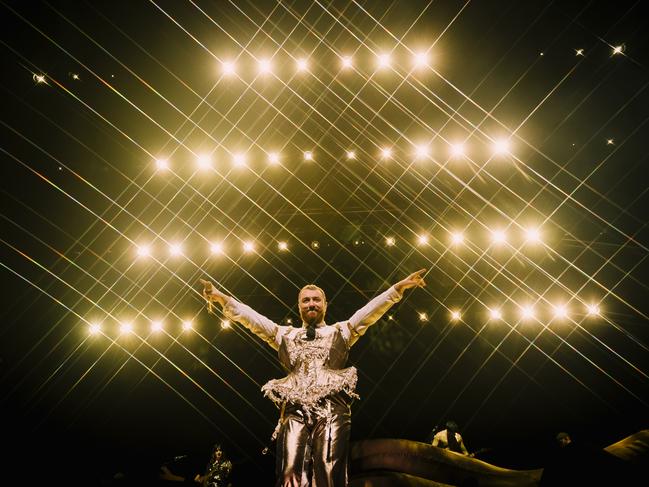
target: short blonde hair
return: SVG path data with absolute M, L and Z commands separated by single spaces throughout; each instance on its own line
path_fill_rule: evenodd
M 298 303 L 299 305 L 300 296 L 303 290 L 312 290 L 319 291 L 321 294 L 324 302 L 326 303 L 326 296 L 324 291 L 319 287 L 313 284 L 308 284 L 301 288 L 301 289 L 298 294 Z

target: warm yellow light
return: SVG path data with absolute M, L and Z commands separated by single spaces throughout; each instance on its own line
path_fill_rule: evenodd
M 301 58 L 296 61 L 296 65 L 297 69 L 299 72 L 303 72 L 308 70 L 308 60 L 305 58 Z
M 156 163 L 156 167 L 160 170 L 165 170 L 169 169 L 169 164 L 167 160 L 165 159 L 158 159 L 154 162 Z
M 614 145 L 614 139 L 610 138 L 612 139 L 607 139 L 606 144 L 609 145 Z
M 186 331 L 191 330 L 192 328 L 192 322 L 190 321 L 183 321 L 182 326 L 183 330 Z
M 464 235 L 460 232 L 453 232 L 451 236 L 451 240 L 454 245 L 459 245 L 463 243 L 464 241 Z
M 101 332 L 101 327 L 100 325 L 96 323 L 92 323 L 89 327 L 89 333 L 93 335 L 95 335 Z
M 291 318 L 287 318 L 285 321 L 286 324 L 288 325 L 292 325 L 293 321 Z
M 346 156 L 348 160 L 353 160 L 356 158 L 356 154 L 355 151 L 351 150 L 346 152 Z
M 418 52 L 413 55 L 413 64 L 415 68 L 422 68 L 428 66 L 428 59 L 429 61 L 428 54 L 425 52 Z
M 80 76 L 78 74 L 74 73 L 71 76 L 73 80 L 80 80 Z
M 386 53 L 382 53 L 377 56 L 377 64 L 379 68 L 386 68 L 390 66 L 391 62 L 391 58 L 390 54 Z
M 510 153 L 510 144 L 508 140 L 504 139 L 498 139 L 493 142 L 493 148 L 494 154 L 498 155 L 502 155 Z
M 578 49 L 575 50 L 577 56 L 583 56 L 584 54 L 584 49 L 582 48 Z
M 534 318 L 535 314 L 535 311 L 533 306 L 530 305 L 526 305 L 521 308 L 521 318 L 525 320 L 529 320 Z
M 588 304 L 587 307 L 587 314 L 590 316 L 599 316 L 601 312 L 600 307 L 596 304 Z
M 622 45 L 618 45 L 613 48 L 612 54 L 614 55 L 621 54 L 624 50 L 624 46 Z
M 496 308 L 491 308 L 489 311 L 489 313 L 490 319 L 495 320 L 499 320 L 502 318 L 502 314 L 500 310 Z
M 214 242 L 210 244 L 210 252 L 213 254 L 222 254 L 223 252 L 223 244 L 220 242 Z
M 120 325 L 120 333 L 123 334 L 127 334 L 132 332 L 133 330 L 132 324 L 129 322 L 125 322 Z
M 287 251 L 288 249 L 288 243 L 284 241 L 280 241 L 279 243 L 278 241 L 278 250 L 281 251 Z
M 268 162 L 273 165 L 279 164 L 280 158 L 278 153 L 274 152 L 270 152 L 269 154 L 268 152 Z
M 353 65 L 353 60 L 351 56 L 344 56 L 342 57 L 341 58 L 341 64 L 342 68 L 347 69 L 352 67 Z
M 161 321 L 153 321 L 151 324 L 151 331 L 155 333 L 162 331 L 163 327 L 163 325 Z
M 254 252 L 255 248 L 254 243 L 250 241 L 246 241 L 243 245 L 243 249 L 245 253 L 250 253 Z
M 506 235 L 504 231 L 500 230 L 492 230 L 491 235 L 492 243 L 500 245 L 506 242 Z
M 420 312 L 418 315 L 420 321 L 428 321 L 428 317 L 427 313 Z
M 392 150 L 389 148 L 382 148 L 381 151 L 381 159 L 386 160 L 392 157 Z
M 425 144 L 420 144 L 415 146 L 415 154 L 416 158 L 421 159 L 423 159 L 429 157 L 430 153 L 430 149 L 429 145 Z
M 232 161 L 233 159 L 233 164 L 238 167 L 242 167 L 246 165 L 247 161 L 247 156 L 243 153 L 240 152 L 238 153 L 233 154 Z
M 460 143 L 453 143 L 455 144 L 451 144 L 450 148 L 451 156 L 456 158 L 463 157 L 465 154 L 465 148 L 464 144 Z
M 178 243 L 172 243 L 174 244 L 170 244 L 169 249 L 170 255 L 175 256 L 183 255 L 182 254 L 182 245 Z
M 223 329 L 227 329 L 231 328 L 231 322 L 228 320 L 223 320 L 221 323 L 222 330 Z
M 316 250 L 320 248 L 320 244 L 319 241 L 315 240 L 310 243 L 310 247 L 314 250 Z
M 419 245 L 426 245 L 428 242 L 428 236 L 426 235 L 419 235 L 417 239 Z
M 234 62 L 230 61 L 223 61 L 221 65 L 221 70 L 223 75 L 228 76 L 235 74 L 236 70 L 236 66 Z
M 304 159 L 307 161 L 312 161 L 313 159 L 313 153 L 310 151 L 305 151 L 304 154 Z
M 387 246 L 394 246 L 395 244 L 395 238 L 393 237 L 386 237 L 385 242 Z
M 540 232 L 539 229 L 535 228 L 527 228 L 525 231 L 525 237 L 527 242 L 532 243 L 539 243 L 541 240 Z
M 202 154 L 197 157 L 197 163 L 200 169 L 204 169 L 202 170 L 209 169 L 212 165 L 212 160 L 210 155 L 206 154 Z
M 46 79 L 45 75 L 39 74 L 35 74 L 34 73 L 33 78 L 36 83 L 46 83 Z
M 568 312 L 567 307 L 563 304 L 558 304 L 560 305 L 555 305 L 553 308 L 554 317 L 558 319 L 563 319 L 567 317 L 568 316 Z
M 267 74 L 271 73 L 272 69 L 272 65 L 270 60 L 268 59 L 260 59 L 258 63 L 258 69 L 260 74 Z
M 141 245 L 137 247 L 137 252 L 138 256 L 142 257 L 146 257 L 150 256 L 150 247 L 147 245 Z
M 461 316 L 461 315 L 460 311 L 456 310 L 451 310 L 450 314 L 453 321 L 457 321 L 460 320 Z

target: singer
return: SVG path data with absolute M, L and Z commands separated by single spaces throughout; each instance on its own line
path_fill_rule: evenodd
M 350 403 L 356 396 L 357 370 L 353 367 L 345 367 L 350 347 L 394 304 L 400 300 L 406 289 L 425 286 L 423 275 L 426 270 L 422 269 L 401 280 L 373 299 L 347 320 L 328 326 L 324 323 L 327 303 L 324 291 L 312 284 L 303 287 L 298 294 L 298 306 L 303 327 L 280 326 L 232 297 L 216 289 L 210 281 L 201 280 L 203 292 L 210 308 L 214 301 L 221 306 L 226 317 L 243 325 L 278 351 L 279 361 L 288 373 L 286 377 L 269 381 L 261 390 L 280 408 L 280 418 L 272 438 L 277 440 L 276 487 L 321 487 L 328 486 L 343 487 L 347 485 L 347 461 L 351 422 Z

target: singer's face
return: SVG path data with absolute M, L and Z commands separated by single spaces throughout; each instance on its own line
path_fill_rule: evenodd
M 317 325 L 323 321 L 326 310 L 326 303 L 324 300 L 321 292 L 317 290 L 303 289 L 298 296 L 298 302 L 301 319 L 304 323 Z

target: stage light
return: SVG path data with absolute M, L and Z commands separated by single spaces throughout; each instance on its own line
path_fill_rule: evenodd
M 197 163 L 199 168 L 205 170 L 211 168 L 212 164 L 211 156 L 207 154 L 202 154 L 197 157 Z
M 308 70 L 308 60 L 305 58 L 301 58 L 296 61 L 297 72 L 303 72 Z
M 418 52 L 413 55 L 413 64 L 415 68 L 420 68 L 427 67 L 428 65 L 428 54 L 425 52 Z
M 390 54 L 386 53 L 382 53 L 377 56 L 377 64 L 378 68 L 383 69 L 389 67 L 391 63 L 391 58 Z
M 428 317 L 427 313 L 420 312 L 419 314 L 418 312 L 419 320 L 423 322 L 428 321 Z
M 386 160 L 392 157 L 392 150 L 389 148 L 382 148 L 381 151 L 380 155 L 381 159 Z
M 268 153 L 268 163 L 272 164 L 273 165 L 279 164 L 280 158 L 279 159 L 279 154 L 275 152 L 272 152 Z
M 576 52 L 576 56 L 583 56 L 584 54 L 584 49 L 582 48 L 578 49 L 576 49 L 575 52 Z
M 395 238 L 393 237 L 386 237 L 385 242 L 387 246 L 394 246 L 395 244 Z
M 232 160 L 234 165 L 238 167 L 242 167 L 246 165 L 247 161 L 247 156 L 243 153 L 240 152 L 238 153 L 233 154 Z
M 234 62 L 230 61 L 225 61 L 221 63 L 221 71 L 223 75 L 228 76 L 234 75 L 236 71 L 236 67 Z
M 223 329 L 227 329 L 231 328 L 231 324 L 230 320 L 222 320 L 221 324 L 221 328 Z
M 127 334 L 132 333 L 133 329 L 133 327 L 131 323 L 129 322 L 125 322 L 120 325 L 120 333 L 123 334 Z
M 271 61 L 268 59 L 262 59 L 258 61 L 258 70 L 260 74 L 267 74 L 271 73 L 272 69 Z
M 457 321 L 460 320 L 461 316 L 461 315 L 460 311 L 456 310 L 451 310 L 450 314 L 451 318 L 453 321 Z
M 137 247 L 137 252 L 138 256 L 142 257 L 146 257 L 150 256 L 150 247 L 147 245 L 142 245 Z
M 428 236 L 426 235 L 420 235 L 417 237 L 417 241 L 420 246 L 422 246 L 428 244 Z
M 188 331 L 192 329 L 192 322 L 190 321 L 183 321 L 182 325 L 182 329 L 185 331 Z
M 540 232 L 537 228 L 527 228 L 525 231 L 525 237 L 527 242 L 532 243 L 538 243 L 541 241 Z
M 288 325 L 292 325 L 293 322 L 291 318 L 287 318 L 285 321 L 286 324 Z
M 508 140 L 504 139 L 498 139 L 493 142 L 493 151 L 495 155 L 502 155 L 509 154 L 510 152 L 510 144 Z
M 425 144 L 419 144 L 415 146 L 415 155 L 417 159 L 423 159 L 429 157 L 430 153 L 430 149 L 429 145 Z
M 318 250 L 320 248 L 320 244 L 319 241 L 315 240 L 310 243 L 310 247 L 314 250 Z
M 35 74 L 33 75 L 33 79 L 36 83 L 43 84 L 41 83 L 47 84 L 45 75 L 41 74 Z
M 308 161 L 312 161 L 313 159 L 313 153 L 310 151 L 305 151 L 304 154 L 304 160 Z
M 491 233 L 491 239 L 493 244 L 500 245 L 505 243 L 506 241 L 506 235 L 504 231 L 500 230 L 493 230 Z
M 465 155 L 465 149 L 464 144 L 460 143 L 453 143 L 455 144 L 451 144 L 450 149 L 451 156 L 457 158 L 464 157 Z
M 455 232 L 451 234 L 451 240 L 452 244 L 457 245 L 461 245 L 464 241 L 464 235 L 460 232 Z
M 354 160 L 356 157 L 356 155 L 355 151 L 347 151 L 346 154 L 346 158 L 349 160 Z
M 101 326 L 97 323 L 91 323 L 89 327 L 89 333 L 93 335 L 99 334 L 101 331 Z
M 71 74 L 72 79 L 76 81 L 79 80 L 80 80 L 80 76 L 78 74 L 74 73 Z
M 165 159 L 158 159 L 154 162 L 156 163 L 156 167 L 160 170 L 165 170 L 169 169 L 169 165 L 167 160 Z
M 502 314 L 500 310 L 496 308 L 492 308 L 490 309 L 489 310 L 489 315 L 491 320 L 499 320 L 502 318 Z
M 210 245 L 210 251 L 211 253 L 216 255 L 224 253 L 223 252 L 223 244 L 220 242 L 212 242 Z
M 288 250 L 288 246 L 287 242 L 283 241 L 279 241 L 281 242 L 278 242 L 278 250 L 281 251 L 286 251 Z
M 245 241 L 243 245 L 243 251 L 246 253 L 250 253 L 254 252 L 255 248 L 254 243 L 251 241 Z
M 353 60 L 351 56 L 342 56 L 341 59 L 341 67 L 344 69 L 348 69 L 352 67 L 353 65 Z
M 599 316 L 601 312 L 600 307 L 596 304 L 588 304 L 587 307 L 587 314 L 590 316 Z
M 623 53 L 624 49 L 624 46 L 622 45 L 617 45 L 619 46 L 615 46 L 612 51 L 612 54 L 615 55 Z
M 553 313 L 555 318 L 558 319 L 563 319 L 567 318 L 568 314 L 568 312 L 567 307 L 563 304 L 559 304 L 554 306 L 553 307 Z
M 157 333 L 158 332 L 162 331 L 163 327 L 163 325 L 161 321 L 153 321 L 151 324 L 151 332 Z
M 178 243 L 172 243 L 174 244 L 170 244 L 169 249 L 170 255 L 174 256 L 178 256 L 182 255 L 182 245 Z
M 530 305 L 526 305 L 521 308 L 521 318 L 525 320 L 529 320 L 534 318 L 535 314 L 534 307 Z
M 607 145 L 614 145 L 614 139 L 610 138 L 612 139 L 607 139 L 606 142 Z

